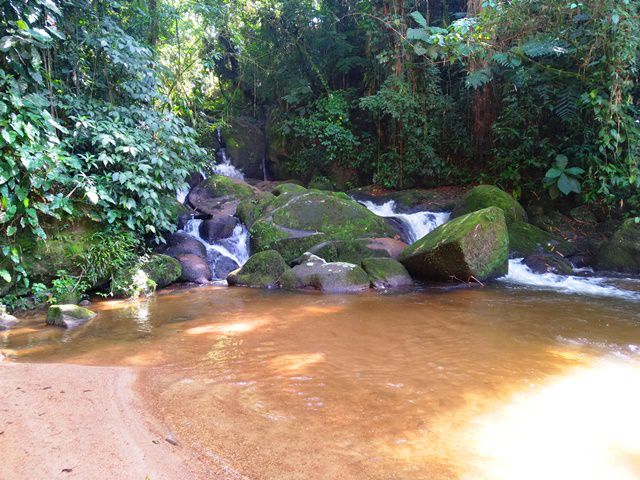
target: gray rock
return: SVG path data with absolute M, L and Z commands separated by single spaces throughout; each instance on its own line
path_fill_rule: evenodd
M 198 284 L 208 283 L 212 278 L 212 273 L 209 265 L 206 259 L 196 255 L 190 254 L 183 254 L 175 257 L 180 263 L 182 268 L 181 276 L 180 276 L 179 281 L 185 282 L 200 283 Z
M 46 323 L 49 325 L 67 328 L 74 328 L 87 322 L 96 316 L 96 313 L 86 308 L 71 304 L 64 304 L 60 305 L 53 305 L 48 308 Z
M 230 237 L 239 220 L 234 217 L 229 215 L 222 215 L 210 219 L 204 220 L 200 225 L 199 229 L 200 237 L 207 242 L 211 244 L 218 240 Z
M 289 289 L 315 289 L 323 292 L 332 293 L 358 292 L 368 290 L 370 286 L 369 278 L 364 270 L 357 265 L 343 262 L 333 262 L 329 263 L 313 254 L 307 253 L 300 259 L 300 263 L 284 273 L 280 279 L 281 287 Z
M 412 285 L 414 282 L 406 269 L 401 263 L 394 259 L 390 258 L 367 258 L 362 260 L 361 266 L 368 275 L 373 287 L 377 289 L 399 288 Z
M 7 330 L 11 329 L 16 323 L 17 325 L 18 320 L 16 317 L 6 313 L 7 312 L 0 312 L 0 331 Z

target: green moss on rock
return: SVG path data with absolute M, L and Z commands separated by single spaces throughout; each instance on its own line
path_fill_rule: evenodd
M 177 281 L 180 277 L 182 273 L 182 268 L 180 262 L 174 258 L 163 254 L 156 254 L 151 256 L 147 262 L 143 264 L 141 268 L 151 280 L 155 282 L 157 288 L 163 288 Z
M 293 183 L 284 183 L 276 186 L 272 191 L 273 195 L 278 196 L 283 194 L 300 193 L 304 192 L 307 190 L 304 186 Z
M 254 194 L 254 190 L 247 184 L 239 180 L 220 175 L 212 175 L 206 179 L 206 188 L 213 197 L 231 197 L 237 199 L 251 198 Z
M 403 251 L 398 259 L 412 275 L 429 280 L 448 281 L 467 281 L 474 279 L 481 281 L 505 275 L 508 270 L 508 257 L 509 239 L 503 211 L 497 207 L 490 207 L 454 219 L 437 228 Z
M 575 253 L 575 247 L 570 243 L 560 237 L 545 231 L 533 225 L 523 222 L 514 222 L 508 226 L 509 236 L 509 247 L 512 256 L 520 257 L 524 257 L 536 252 L 557 252 L 564 256 L 567 256 Z
M 394 259 L 388 258 L 379 258 L 373 257 L 362 260 L 361 266 L 368 275 L 372 286 L 377 289 L 396 288 L 413 284 L 413 280 L 406 269 L 401 263 Z
M 366 237 L 393 237 L 397 232 L 383 219 L 377 216 L 353 200 L 328 192 L 306 191 L 302 193 L 282 194 L 269 203 L 251 228 L 251 244 L 254 251 L 274 249 L 280 252 L 287 262 L 292 261 L 314 245 L 326 240 L 347 240 Z
M 329 262 L 345 262 L 359 264 L 364 258 L 377 257 L 389 257 L 388 251 L 381 247 L 375 248 L 369 239 L 356 239 L 352 240 L 336 240 L 324 242 L 313 246 L 308 251 L 324 259 Z
M 63 304 L 61 305 L 53 305 L 48 308 L 46 324 L 65 328 L 72 328 L 86 322 L 96 316 L 95 312 L 77 305 Z
M 489 207 L 497 207 L 503 210 L 506 223 L 510 224 L 514 222 L 527 222 L 527 215 L 524 209 L 511 195 L 495 186 L 487 185 L 481 185 L 474 188 L 464 195 L 460 202 L 454 209 L 450 218 L 454 218 Z
M 289 289 L 315 289 L 323 292 L 332 293 L 358 292 L 369 289 L 370 283 L 366 272 L 360 267 L 351 263 L 338 262 L 328 263 L 313 254 L 307 254 L 302 262 L 283 274 L 280 280 L 281 287 Z
M 597 254 L 596 265 L 598 269 L 616 271 L 626 273 L 640 273 L 640 223 L 636 223 L 634 219 L 628 219 L 623 223 L 613 235 L 610 241 L 603 246 Z
M 229 285 L 235 285 L 262 288 L 273 288 L 278 285 L 278 281 L 283 274 L 290 269 L 283 258 L 277 251 L 271 250 L 267 250 L 255 254 L 249 258 L 243 267 L 230 273 L 227 279 Z

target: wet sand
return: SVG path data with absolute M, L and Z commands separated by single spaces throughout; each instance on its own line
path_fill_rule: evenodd
M 179 444 L 173 445 L 165 439 L 175 441 L 168 429 L 147 413 L 141 396 L 135 393 L 136 369 L 126 367 L 99 367 L 57 364 L 19 364 L 6 362 L 0 363 L 0 450 L 2 454 L 0 465 L 0 478 L 16 480 L 57 479 L 100 479 L 155 480 L 224 478 L 207 471 L 201 462 Z

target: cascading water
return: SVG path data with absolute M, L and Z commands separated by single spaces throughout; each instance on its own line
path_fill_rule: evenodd
M 242 266 L 246 262 L 249 257 L 249 236 L 246 227 L 240 223 L 235 227 L 231 235 L 227 238 L 221 239 L 211 244 L 204 240 L 200 235 L 199 230 L 203 220 L 192 218 L 185 225 L 183 232 L 195 238 L 205 246 L 207 253 L 206 257 L 211 269 L 214 280 L 225 280 L 228 273 Z
M 217 133 L 218 142 L 220 146 L 217 152 L 221 163 L 217 164 L 213 166 L 213 173 L 236 179 L 244 180 L 244 174 L 231 163 L 231 157 L 227 153 L 226 148 L 222 139 L 220 128 L 218 126 Z
M 614 278 L 572 275 L 562 275 L 550 273 L 539 274 L 534 272 L 519 259 L 510 259 L 509 264 L 509 273 L 499 280 L 505 283 L 530 287 L 553 290 L 557 292 L 563 293 L 622 298 L 636 300 L 640 300 L 640 291 L 627 290 L 613 284 L 621 279 Z M 627 282 L 638 282 L 638 280 L 630 279 L 622 279 Z
M 420 239 L 439 226 L 447 222 L 450 216 L 450 212 L 431 212 L 425 211 L 408 214 L 397 212 L 395 201 L 391 200 L 379 205 L 371 201 L 364 201 L 360 202 L 368 209 L 375 214 L 381 217 L 397 219 L 405 228 L 405 234 L 409 244 L 413 243 Z
M 506 284 L 552 290 L 561 293 L 620 298 L 634 300 L 640 300 L 640 279 L 621 279 L 591 276 L 585 276 L 585 269 L 575 269 L 575 275 L 562 275 L 550 273 L 540 274 L 534 272 L 520 259 L 510 259 L 509 264 L 509 273 L 498 280 Z M 450 214 L 446 212 L 430 212 L 426 211 L 407 214 L 397 212 L 395 201 L 388 201 L 379 205 L 369 201 L 360 202 L 376 215 L 387 218 L 394 218 L 403 224 L 408 243 L 413 243 L 448 221 Z M 635 285 L 634 289 L 627 289 L 620 286 L 620 281 L 630 283 Z

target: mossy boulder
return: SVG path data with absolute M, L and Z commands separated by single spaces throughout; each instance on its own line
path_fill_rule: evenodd
M 231 285 L 246 286 L 260 288 L 274 288 L 278 286 L 278 281 L 283 274 L 290 269 L 280 254 L 273 250 L 268 250 L 257 253 L 250 257 L 246 263 L 241 268 L 230 273 L 227 278 L 227 282 Z
M 250 231 L 252 251 L 277 250 L 287 262 L 292 261 L 314 245 L 327 240 L 348 240 L 356 238 L 381 237 L 392 237 L 399 233 L 383 219 L 374 214 L 361 205 L 345 196 L 329 192 L 306 191 L 278 196 L 265 207 L 262 214 L 253 224 Z
M 69 304 L 63 304 L 59 305 L 53 305 L 49 307 L 47 314 L 46 323 L 49 325 L 67 328 L 74 328 L 85 323 L 95 317 L 96 313 L 86 308 L 77 305 Z
M 311 179 L 308 184 L 308 189 L 314 189 L 326 191 L 334 191 L 334 185 L 332 181 L 328 178 L 324 176 L 316 176 Z
M 261 192 L 252 198 L 243 200 L 238 205 L 236 215 L 245 226 L 250 229 L 253 225 L 256 219 L 258 219 L 263 213 L 265 209 L 275 197 L 271 192 Z
M 367 273 L 358 265 L 342 262 L 328 262 L 312 254 L 307 254 L 300 263 L 284 273 L 280 279 L 281 287 L 288 289 L 313 289 L 328 293 L 344 293 L 365 291 L 370 288 L 370 282 Z
M 504 214 L 505 220 L 508 225 L 515 222 L 527 222 L 527 215 L 524 209 L 511 195 L 495 186 L 489 185 L 481 185 L 472 189 L 463 196 L 459 203 L 452 212 L 451 218 L 456 218 L 469 213 L 490 207 L 497 207 L 503 210 Z
M 473 279 L 480 281 L 504 276 L 508 270 L 508 259 L 509 239 L 503 210 L 497 207 L 491 207 L 461 216 L 440 226 L 402 252 L 398 259 L 412 275 L 427 280 L 468 282 Z
M 158 288 L 163 288 L 178 281 L 182 273 L 182 268 L 180 263 L 176 258 L 161 254 L 156 254 L 151 256 L 147 262 L 143 264 L 141 268 L 147 275 L 149 279 L 153 280 Z
M 59 270 L 64 270 L 70 275 L 80 275 L 82 271 L 82 263 L 89 250 L 101 241 L 95 234 L 102 231 L 103 227 L 99 224 L 88 220 L 73 221 L 62 222 L 47 226 L 47 240 L 39 240 L 24 247 L 23 265 L 29 273 L 32 280 L 48 284 L 55 278 Z
M 509 248 L 512 257 L 525 257 L 537 252 L 557 252 L 564 256 L 572 255 L 576 250 L 574 245 L 558 236 L 543 230 L 533 225 L 523 222 L 514 222 L 508 225 L 509 239 Z
M 187 203 L 199 212 L 209 215 L 219 215 L 221 214 L 234 215 L 238 204 L 241 200 L 253 197 L 257 193 L 252 187 L 242 180 L 227 177 L 220 175 L 212 175 L 192 189 L 187 197 Z
M 390 258 L 379 258 L 373 257 L 362 260 L 361 266 L 368 275 L 372 286 L 377 289 L 397 288 L 412 285 L 413 281 L 407 270 L 401 263 L 394 259 Z
M 324 259 L 329 262 L 343 262 L 359 264 L 363 258 L 377 257 L 390 257 L 389 253 L 382 245 L 371 242 L 370 239 L 356 239 L 352 240 L 336 240 L 323 242 L 312 247 L 308 251 Z
M 298 184 L 292 183 L 282 183 L 273 188 L 271 193 L 276 196 L 279 196 L 283 194 L 288 194 L 305 192 L 307 189 L 303 186 Z
M 640 223 L 636 223 L 634 219 L 628 219 L 616 230 L 609 242 L 604 245 L 597 254 L 596 265 L 597 269 L 637 274 L 640 273 Z

